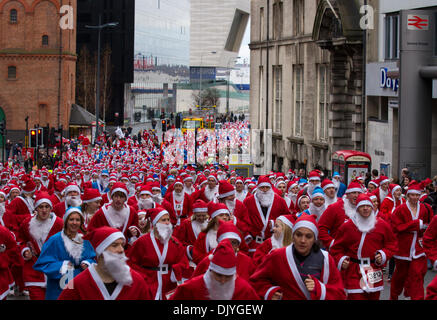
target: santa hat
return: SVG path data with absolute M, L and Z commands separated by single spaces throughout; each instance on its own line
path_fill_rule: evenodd
M 382 185 L 384 183 L 389 183 L 390 181 L 388 177 L 384 176 L 380 176 L 379 180 L 378 178 L 379 185 Z
M 74 191 L 78 192 L 80 195 L 81 191 L 79 187 L 76 183 L 69 183 L 64 189 L 62 193 L 65 195 L 67 195 L 69 192 Z
M 269 176 L 265 175 L 261 176 L 260 176 L 258 180 L 257 187 L 258 188 L 266 186 L 268 187 L 272 187 L 272 185 Z
M 139 194 L 140 196 L 146 194 L 151 196 L 153 195 L 152 192 L 152 187 L 150 183 L 145 184 L 147 185 L 142 185 L 140 188 Z
M 328 179 L 324 179 L 321 184 L 321 186 L 323 190 L 324 191 L 329 188 L 335 188 L 335 187 L 332 181 Z
M 356 192 L 362 193 L 363 191 L 360 184 L 356 181 L 352 181 L 348 186 L 345 192 L 345 193 L 349 193 Z
M 316 170 L 314 170 L 310 172 L 308 176 L 308 181 L 321 181 L 320 172 Z
M 324 198 L 325 194 L 324 195 L 324 190 L 320 187 L 315 187 L 313 191 L 311 196 L 312 200 L 314 197 L 318 197 L 319 196 Z
M 158 181 L 155 181 L 151 183 L 150 184 L 152 191 L 154 190 L 161 191 L 160 185 Z
M 207 203 L 202 200 L 199 199 L 195 201 L 193 205 L 193 213 L 202 212 L 208 212 L 208 207 Z
M 8 192 L 6 190 L 2 189 L 0 189 L 0 195 L 3 195 L 4 198 L 8 198 L 7 197 Z
M 123 234 L 120 230 L 107 226 L 102 226 L 104 227 L 97 228 L 83 237 L 84 240 L 90 241 L 96 252 L 96 256 L 100 256 L 113 242 L 119 239 L 126 240 Z
M 221 214 L 226 214 L 230 216 L 230 214 L 229 210 L 225 204 L 221 203 L 215 203 L 211 201 L 210 201 L 207 206 L 208 210 L 208 213 L 211 218 L 212 219 Z
M 219 243 L 215 249 L 212 255 L 209 256 L 210 262 L 209 269 L 219 274 L 229 276 L 236 274 L 237 257 L 231 243 L 229 239 L 225 239 Z
M 102 200 L 101 194 L 100 193 L 97 189 L 91 188 L 86 188 L 84 191 L 84 193 L 81 198 L 83 203 L 88 203 L 93 202 L 98 200 Z
M 293 216 L 294 215 L 282 215 L 278 217 L 277 220 L 279 220 L 292 229 L 293 229 L 294 224 L 295 220 Z
M 244 180 L 243 177 L 237 177 L 235 181 L 235 183 L 240 182 L 243 184 L 244 184 Z
M 110 192 L 111 198 L 115 192 L 122 192 L 126 197 L 127 198 L 129 193 L 127 188 L 125 184 L 126 183 L 121 182 L 117 182 L 112 186 L 111 193 Z
M 168 211 L 161 207 L 156 207 L 158 208 L 153 208 L 148 210 L 149 216 L 150 214 L 150 219 L 152 223 L 152 224 L 154 227 L 159 220 L 160 219 L 165 215 L 169 215 L 169 213 Z
M 174 186 L 177 184 L 179 184 L 183 186 L 184 182 L 183 184 L 183 181 L 181 177 L 177 177 L 173 185 Z
M 357 198 L 356 204 L 356 208 L 361 207 L 359 206 L 367 205 L 372 207 L 373 208 L 374 208 L 373 203 L 370 197 L 366 194 L 362 193 Z
M 415 180 L 413 180 L 408 184 L 408 188 L 407 195 L 410 194 L 416 194 L 421 195 L 422 191 L 421 185 Z
M 31 193 L 36 191 L 37 187 L 35 183 L 31 177 L 29 176 L 25 176 L 27 177 L 24 177 L 22 185 L 22 192 L 25 193 Z
M 296 221 L 296 222 L 293 227 L 293 234 L 300 228 L 304 227 L 311 230 L 314 233 L 316 240 L 318 236 L 318 227 L 315 215 L 301 215 Z
M 227 197 L 230 196 L 235 195 L 235 189 L 233 185 L 227 181 L 226 180 L 222 180 L 220 181 L 219 182 L 219 188 L 217 197 L 218 199 L 222 199 Z
M 402 189 L 400 185 L 396 184 L 390 184 L 389 187 L 391 194 L 393 195 L 394 192 L 399 189 Z
M 207 179 L 212 178 L 216 181 L 217 184 L 219 182 L 217 176 L 218 175 L 214 173 L 210 173 L 207 178 Z
M 287 191 L 290 192 L 290 188 L 291 189 L 298 186 L 298 180 L 296 179 L 292 180 L 290 180 L 287 185 Z
M 47 203 L 52 209 L 53 207 L 53 205 L 50 199 L 50 197 L 49 193 L 44 191 L 37 192 L 34 206 L 36 208 L 43 203 Z
M 368 184 L 371 184 L 375 186 L 377 189 L 379 185 L 377 181 L 376 180 L 372 180 L 368 182 L 370 183 Z
M 238 229 L 232 221 L 220 221 L 219 223 L 219 227 L 217 231 L 217 241 L 219 242 L 225 239 L 234 239 L 240 242 L 241 244 L 241 238 L 240 233 Z
M 66 211 L 63 217 L 64 222 L 66 222 L 67 221 L 69 216 L 74 213 L 79 213 L 82 218 L 83 218 L 83 214 L 81 208 L 79 207 L 69 207 Z

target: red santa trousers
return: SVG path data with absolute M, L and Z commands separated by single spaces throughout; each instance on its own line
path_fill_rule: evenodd
M 399 295 L 401 294 L 404 288 L 408 284 L 408 296 L 410 296 L 412 300 L 424 300 L 424 278 L 427 271 L 427 258 L 423 256 L 417 259 L 414 259 L 411 261 L 396 259 L 394 272 L 391 281 L 390 296 L 390 300 L 398 300 Z
M 347 298 L 347 300 L 379 300 L 380 298 L 380 291 L 376 291 L 378 292 L 364 293 L 348 293 Z
M 26 288 L 29 292 L 29 296 L 30 300 L 45 300 L 46 289 L 42 287 L 34 286 L 30 286 Z

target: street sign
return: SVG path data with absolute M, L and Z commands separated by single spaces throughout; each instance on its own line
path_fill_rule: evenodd
M 429 16 L 427 15 L 410 15 L 412 14 L 408 15 L 408 30 L 417 30 L 415 31 L 428 30 L 429 28 Z

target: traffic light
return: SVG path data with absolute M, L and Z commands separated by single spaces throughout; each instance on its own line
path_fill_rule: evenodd
M 167 130 L 167 120 L 163 119 L 162 121 L 161 119 L 162 131 L 162 132 L 166 132 Z
M 29 143 L 30 141 L 29 147 L 34 148 L 37 146 L 37 129 L 30 129 L 29 132 Z
M 5 133 L 5 128 L 6 130 L 5 126 L 5 122 L 4 120 L 0 122 L 0 135 L 4 135 Z
M 43 136 L 44 133 L 43 128 L 38 128 L 37 131 L 37 144 L 38 146 L 42 146 L 44 145 Z

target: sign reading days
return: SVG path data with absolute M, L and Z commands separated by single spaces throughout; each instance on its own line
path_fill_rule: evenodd
M 390 77 L 388 77 L 387 72 L 388 74 L 388 69 L 386 68 L 380 68 L 381 72 L 380 87 L 383 88 L 388 88 L 394 91 L 395 92 L 397 92 L 399 88 L 399 79 L 394 79 Z

